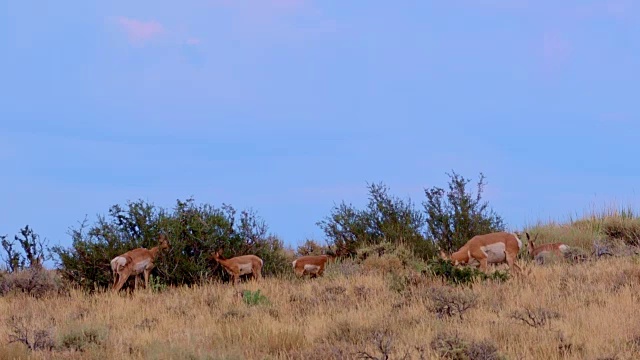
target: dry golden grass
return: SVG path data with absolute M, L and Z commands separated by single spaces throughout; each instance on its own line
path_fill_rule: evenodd
M 518 260 L 524 272 L 505 282 L 479 282 L 469 289 L 446 286 L 441 280 L 419 272 L 426 265 L 413 257 L 402 245 L 380 255 L 373 254 L 356 264 L 350 261 L 329 264 L 325 276 L 318 279 L 266 278 L 259 282 L 244 282 L 236 288 L 228 283 L 214 283 L 194 287 L 171 288 L 159 293 L 138 292 L 132 295 L 107 293 L 88 294 L 75 290 L 63 295 L 51 295 L 39 299 L 19 294 L 0 297 L 0 359 L 254 359 L 353 359 L 357 358 L 386 359 L 538 359 L 640 359 L 640 263 L 634 254 L 640 233 L 640 220 L 630 210 L 612 210 L 589 214 L 567 224 L 551 223 L 530 226 L 525 231 L 539 234 L 539 243 L 562 241 L 589 254 L 596 239 L 624 249 L 609 257 L 591 258 L 583 263 L 560 262 L 538 267 L 529 260 Z
M 133 295 L 102 293 L 90 295 L 74 290 L 67 296 L 54 296 L 38 299 L 17 295 L 0 298 L 0 358 L 93 359 L 115 358 L 146 359 L 353 359 L 362 351 L 381 359 L 380 343 L 391 358 L 436 359 L 438 355 L 431 344 L 436 337 L 446 340 L 457 339 L 478 345 L 484 340 L 495 346 L 501 357 L 511 359 L 595 359 L 615 356 L 618 360 L 640 358 L 640 314 L 637 310 L 640 297 L 640 265 L 635 257 L 621 257 L 576 264 L 560 264 L 542 267 L 522 262 L 524 273 L 504 283 L 477 283 L 471 289 L 451 288 L 444 296 L 475 299 L 475 304 L 460 317 L 437 316 L 434 293 L 445 287 L 439 280 L 425 275 L 412 274 L 410 270 L 394 277 L 388 273 L 360 268 L 350 272 L 344 270 L 358 265 L 331 264 L 324 278 L 310 280 L 266 278 L 259 282 L 246 282 L 235 288 L 227 283 L 215 283 L 193 288 L 173 288 L 155 295 L 141 290 Z M 30 342 L 39 330 L 49 337 L 52 350 L 29 351 L 21 342 L 9 343 L 8 338 L 25 329 Z M 239 290 L 261 291 L 269 303 L 246 304 Z M 395 286 L 399 275 L 413 279 L 403 286 Z M 528 325 L 522 319 L 535 320 L 543 325 Z M 526 318 L 526 309 L 532 313 L 533 319 Z
M 571 217 L 567 223 L 554 221 L 540 222 L 526 227 L 525 231 L 538 235 L 537 245 L 548 243 L 561 242 L 589 252 L 593 249 L 594 242 L 607 242 L 609 246 L 618 247 L 625 245 L 640 246 L 640 217 L 630 208 L 610 205 L 599 210 L 593 209 L 587 212 L 580 217 Z

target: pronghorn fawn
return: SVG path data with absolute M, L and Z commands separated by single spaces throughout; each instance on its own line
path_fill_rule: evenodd
M 149 276 L 155 265 L 155 260 L 160 250 L 168 249 L 170 246 L 165 235 L 161 234 L 159 240 L 159 245 L 150 249 L 142 248 L 138 248 L 127 252 L 112 259 L 110 263 L 113 276 L 113 291 L 118 292 L 125 284 L 129 277 L 133 275 L 135 280 L 134 285 L 135 290 L 138 286 L 138 275 L 144 273 L 145 290 L 149 288 Z
M 528 245 L 527 247 L 529 255 L 539 263 L 543 261 L 542 257 L 549 253 L 560 258 L 564 258 L 564 254 L 570 250 L 570 248 L 568 245 L 561 243 L 553 243 L 543 244 L 536 246 L 535 242 L 538 236 L 538 234 L 535 235 L 533 239 L 531 239 L 529 233 L 525 232 L 528 241 Z
M 509 269 L 522 270 L 515 262 L 516 257 L 523 244 L 516 234 L 505 232 L 496 232 L 487 234 L 475 236 L 471 239 L 457 251 L 448 256 L 444 251 L 440 251 L 440 256 L 444 259 L 453 261 L 454 265 L 463 264 L 469 264 L 476 261 L 479 263 L 480 270 L 487 272 L 487 264 L 497 264 L 507 262 Z
M 309 275 L 311 279 L 319 276 L 323 276 L 326 263 L 330 260 L 335 259 L 336 255 L 327 253 L 328 254 L 314 256 L 314 255 L 303 256 L 298 258 L 292 262 L 293 269 L 296 276 L 301 277 L 305 275 Z
M 244 255 L 226 259 L 222 257 L 222 248 L 212 254 L 211 258 L 215 259 L 225 269 L 228 274 L 232 276 L 234 287 L 239 281 L 241 275 L 251 274 L 253 279 L 261 279 L 261 272 L 263 265 L 263 260 L 255 255 Z

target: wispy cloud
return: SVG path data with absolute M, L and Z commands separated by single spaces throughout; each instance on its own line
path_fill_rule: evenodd
M 130 42 L 134 44 L 142 44 L 164 33 L 165 31 L 164 27 L 157 21 L 145 21 L 121 16 L 117 18 L 117 22 L 121 28 L 125 31 Z
M 335 32 L 339 29 L 336 21 L 327 17 L 318 2 L 314 2 L 310 0 L 210 0 L 212 5 L 230 12 L 233 31 L 239 34 L 248 35 L 255 39 L 255 37 L 286 39 L 306 39 L 310 36 Z
M 630 17 L 636 13 L 633 11 L 634 1 L 626 0 L 606 0 L 601 2 L 585 3 L 580 5 L 575 8 L 576 15 L 580 18 L 590 18 L 611 17 L 619 20 Z
M 547 32 L 543 35 L 542 48 L 542 54 L 545 68 L 548 70 L 553 70 L 565 65 L 569 58 L 571 49 L 569 41 L 558 32 Z
M 262 9 L 269 8 L 274 8 L 282 10 L 294 10 L 302 8 L 308 4 L 308 0 L 213 0 L 213 4 L 231 7 L 246 7 Z

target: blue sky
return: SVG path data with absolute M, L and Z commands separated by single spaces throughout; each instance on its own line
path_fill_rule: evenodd
M 123 1 L 45 3 L 25 0 L 3 2 L 0 13 L 0 234 L 14 234 L 27 223 L 53 244 L 71 244 L 66 230 L 88 215 L 91 221 L 114 205 L 141 198 L 167 208 L 191 195 L 199 202 L 255 209 L 287 244 L 296 245 L 308 238 L 324 238 L 317 224 L 341 199 L 359 206 L 366 204 L 366 182 L 385 182 L 396 195 L 422 203 L 424 187 L 445 186 L 450 169 L 475 180 L 480 171 L 487 176 L 486 198 L 514 230 L 539 219 L 558 219 L 610 203 L 640 206 L 638 157 L 640 134 L 638 90 L 640 76 L 640 4 L 636 1 L 457 0 L 437 1 L 187 0 L 181 2 Z

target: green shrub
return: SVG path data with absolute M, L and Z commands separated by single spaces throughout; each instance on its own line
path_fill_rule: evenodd
M 501 271 L 497 270 L 488 274 L 476 268 L 468 266 L 461 267 L 453 265 L 451 261 L 438 258 L 427 262 L 429 271 L 434 275 L 441 278 L 451 284 L 458 285 L 469 285 L 478 280 L 491 280 L 501 282 L 505 281 L 509 279 L 509 273 L 505 271 Z
M 106 339 L 108 331 L 103 328 L 95 327 L 90 325 L 88 326 L 82 326 L 73 329 L 62 335 L 60 342 L 61 348 L 78 351 L 84 351 L 91 347 L 103 344 Z
M 474 236 L 499 231 L 504 231 L 505 224 L 502 218 L 490 208 L 488 202 L 482 200 L 482 194 L 486 185 L 484 175 L 480 173 L 475 194 L 467 188 L 471 180 L 453 172 L 449 176 L 448 189 L 433 187 L 425 190 L 426 200 L 423 204 L 426 212 L 427 232 L 427 238 L 436 244 L 439 249 L 451 252 L 461 247 Z
M 157 246 L 159 234 L 166 234 L 171 247 L 167 250 L 159 252 L 154 271 L 159 284 L 174 285 L 191 285 L 213 277 L 224 278 L 223 269 L 210 259 L 210 255 L 218 248 L 224 249 L 224 255 L 230 257 L 253 253 L 264 260 L 263 275 L 269 275 L 283 273 L 290 269 L 290 263 L 284 254 L 282 243 L 277 237 L 268 234 L 268 226 L 252 211 L 241 211 L 238 215 L 234 208 L 228 205 L 217 208 L 207 204 L 197 205 L 192 198 L 185 201 L 178 200 L 173 210 L 167 210 L 142 201 L 130 202 L 124 207 L 117 205 L 110 207 L 108 216 L 99 216 L 95 224 L 88 226 L 86 220 L 77 228 L 71 230 L 72 245 L 69 249 L 59 246 L 52 248 L 60 261 L 60 272 L 66 279 L 84 289 L 92 291 L 110 286 L 112 279 L 110 260 L 116 256 L 138 247 L 150 248 Z
M 330 215 L 317 223 L 324 232 L 329 243 L 353 256 L 357 254 L 359 249 L 365 248 L 371 250 L 357 255 L 366 257 L 381 249 L 378 244 L 389 243 L 394 245 L 403 244 L 416 256 L 425 260 L 435 256 L 437 247 L 447 251 L 458 248 L 475 235 L 504 230 L 505 224 L 501 217 L 494 212 L 482 198 L 485 182 L 484 174 L 480 174 L 475 193 L 468 189 L 469 180 L 453 172 L 449 177 L 448 190 L 437 187 L 425 189 L 426 201 L 423 202 L 424 211 L 417 209 L 411 199 L 402 199 L 389 194 L 389 188 L 383 184 L 368 184 L 369 201 L 365 209 L 358 209 L 351 204 L 343 202 L 333 207 Z
M 402 243 L 412 250 L 419 248 L 428 251 L 430 255 L 434 253 L 433 244 L 427 243 L 423 235 L 424 216 L 414 205 L 410 199 L 402 199 L 389 194 L 389 189 L 385 184 L 368 184 L 369 200 L 366 209 L 360 210 L 351 205 L 344 202 L 333 207 L 331 214 L 317 224 L 324 232 L 329 242 L 339 249 L 344 249 L 347 255 L 355 255 L 360 248 L 383 243 L 398 244 Z
M 261 294 L 260 290 L 255 290 L 257 291 L 253 292 L 249 290 L 244 290 L 242 293 L 242 298 L 245 304 L 250 305 L 248 306 L 265 305 L 271 304 L 270 303 L 268 299 L 265 295 Z
M 158 277 L 153 275 L 150 275 L 149 280 L 149 285 L 152 291 L 152 292 L 157 293 L 165 291 L 167 289 L 167 285 Z

